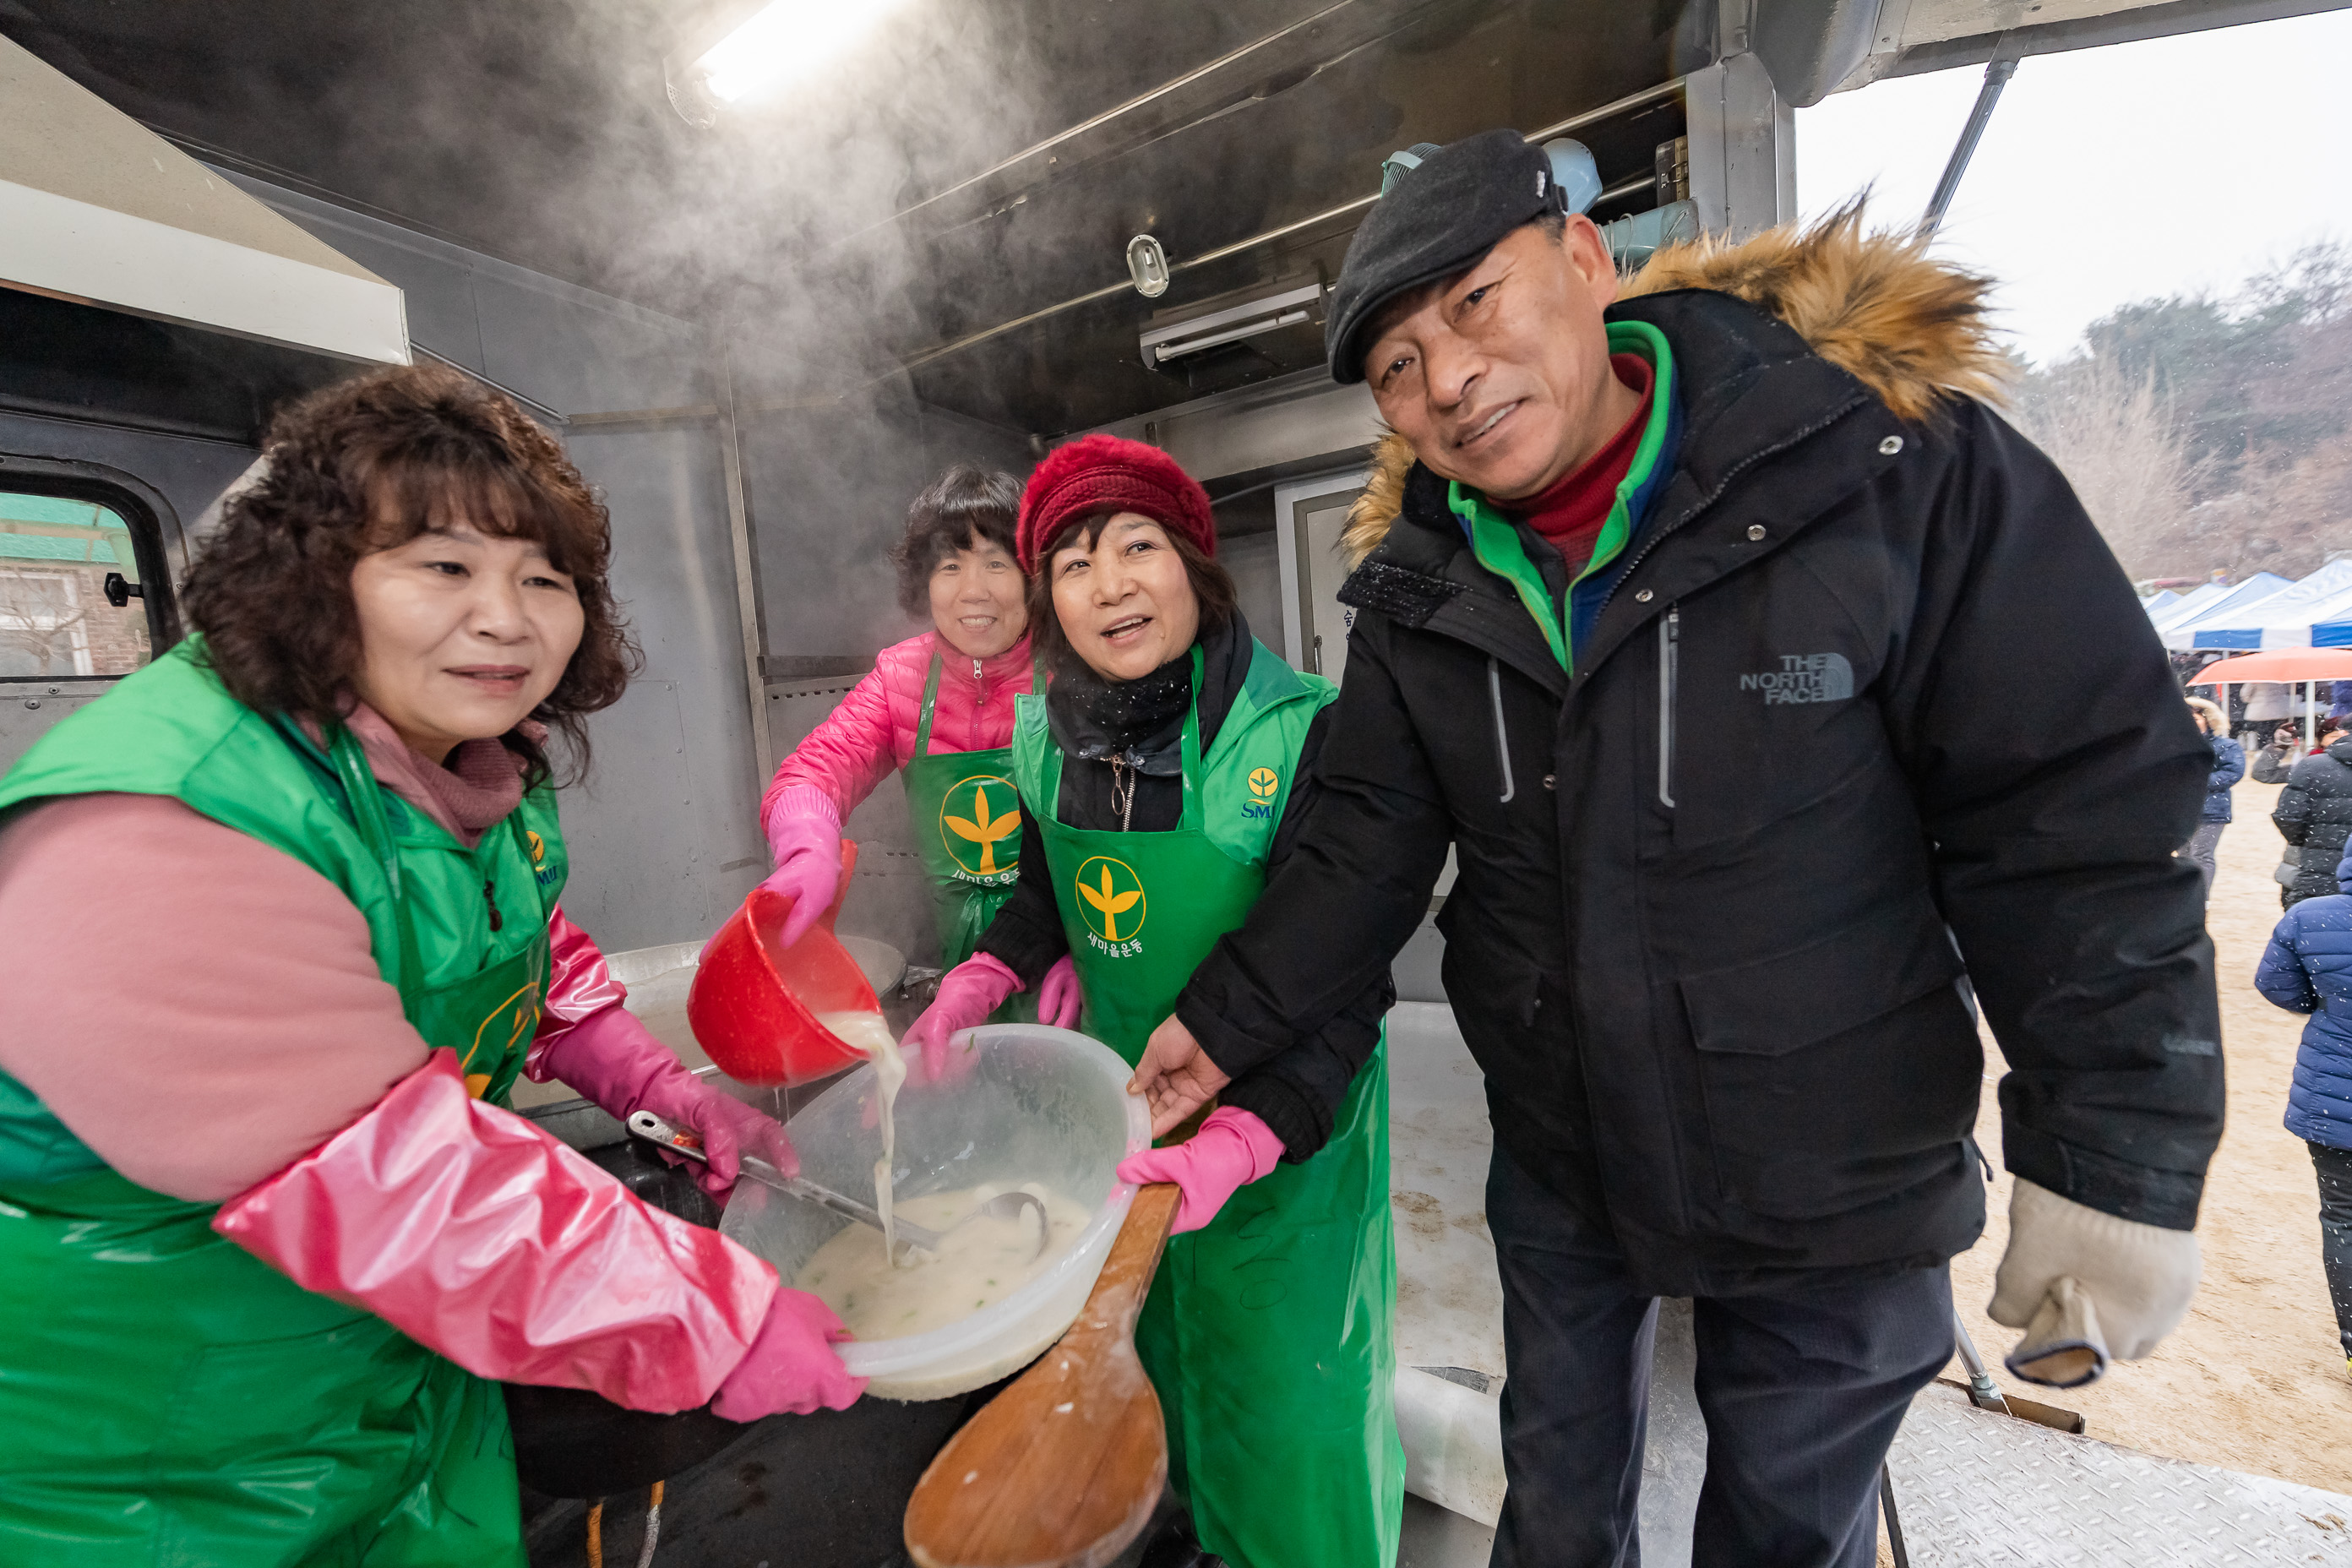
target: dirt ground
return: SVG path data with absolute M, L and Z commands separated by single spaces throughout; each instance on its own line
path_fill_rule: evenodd
M 2222 835 L 2208 923 L 2216 945 L 2229 1091 L 2227 1128 L 2207 1184 L 2200 1225 L 2204 1254 L 2204 1279 L 2186 1321 L 2150 1359 L 2117 1364 L 2099 1384 L 2065 1392 L 2032 1389 L 2010 1378 L 1999 1363 L 2016 1335 L 1982 1316 L 2005 1239 L 2009 1178 L 2003 1173 L 1989 1204 L 1990 1223 L 1978 1247 L 1953 1261 L 1955 1296 L 1964 1320 L 2003 1387 L 2085 1414 L 2092 1436 L 2147 1450 L 2352 1494 L 2352 1390 L 2322 1273 L 2314 1172 L 2305 1145 L 2280 1124 L 2303 1017 L 2271 1006 L 2252 987 L 2252 975 L 2280 910 L 2272 873 L 2282 843 L 2268 819 L 2278 788 L 2247 782 L 2234 790 L 2235 823 Z M 1990 1042 L 1979 1138 L 1999 1166 L 1999 1112 L 1993 1089 L 2002 1068 Z

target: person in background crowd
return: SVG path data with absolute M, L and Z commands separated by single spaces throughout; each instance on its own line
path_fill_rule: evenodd
M 842 873 L 842 824 L 891 769 L 901 772 L 919 853 L 932 883 L 943 968 L 951 971 L 971 957 L 975 943 L 1018 880 L 1022 844 L 1009 760 L 1016 697 L 1037 689 L 1024 578 L 1013 548 L 1022 482 L 1010 474 L 960 464 L 947 470 L 911 504 L 902 538 L 893 552 L 900 605 L 910 615 L 929 615 L 932 628 L 881 651 L 870 671 L 779 766 L 762 801 L 762 819 L 777 868 L 762 885 L 794 899 L 780 939 L 788 947 L 835 901 Z M 1036 999 L 1046 1021 L 1065 1025 L 1076 1018 L 1078 991 L 1066 958 L 1045 974 Z
M 2318 749 L 2294 763 L 2273 811 L 2273 821 L 2292 850 L 2298 875 L 2282 889 L 2282 904 L 2289 907 L 2305 899 L 2333 895 L 2336 890 L 2334 869 L 2352 832 L 2352 737 L 2329 720 L 2321 728 Z
M 2232 820 L 2231 788 L 2245 775 L 2246 766 L 2242 744 L 2228 735 L 2225 711 L 2211 700 L 2191 696 L 2187 701 L 2214 755 L 2200 824 L 2182 853 L 2198 863 L 2209 899 L 2215 872 L 2217 846 L 2225 827 Z
M 2244 682 L 2233 689 L 2242 690 L 2243 707 L 2237 731 L 2242 739 L 2257 746 L 2267 744 L 2274 730 L 2294 716 L 2286 683 L 2273 681 Z
M 2310 1015 L 2299 1046 L 2284 1122 L 2288 1131 L 2305 1142 L 2316 1172 L 2324 1266 L 2348 1371 L 2352 1369 L 2352 855 L 2335 867 L 2338 891 L 2294 902 L 2278 922 L 2258 967 L 2254 984 L 2263 997 L 2290 1011 Z
M 2269 784 L 2284 784 L 2294 765 L 2305 757 L 2319 754 L 2339 726 L 2337 720 L 2323 720 L 2315 726 L 2315 741 L 2306 747 L 2300 725 L 2291 720 L 2275 727 L 2268 742 L 2250 758 L 2249 776 L 2258 783 Z

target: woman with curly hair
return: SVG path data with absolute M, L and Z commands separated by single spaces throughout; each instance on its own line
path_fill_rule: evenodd
M 558 446 L 506 399 L 439 369 L 391 369 L 316 394 L 278 418 L 263 479 L 233 499 L 184 595 L 194 635 L 54 729 L 0 781 L 0 948 L 12 957 L 0 1017 L 0 1561 L 521 1564 L 518 1491 L 499 1380 L 589 1389 L 640 1411 L 712 1407 L 732 1420 L 849 1404 L 860 1391 L 831 1348 L 838 1320 L 732 1242 L 644 1205 L 614 1180 L 503 1107 L 515 1078 L 560 1079 L 621 1117 L 646 1108 L 701 1132 L 719 1196 L 747 1152 L 794 1167 L 780 1126 L 697 1080 L 629 1015 L 596 947 L 558 908 L 569 865 L 551 782 L 551 733 L 585 764 L 584 718 L 619 698 L 637 658 L 608 589 L 609 520 Z M 138 945 L 134 984 L 91 984 L 89 956 L 121 943 L 128 924 Z

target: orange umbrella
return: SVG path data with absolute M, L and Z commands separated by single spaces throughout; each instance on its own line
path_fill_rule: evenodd
M 2200 671 L 2187 684 L 2194 686 L 2252 681 L 2298 682 L 2315 680 L 2352 679 L 2352 648 L 2298 647 L 2275 649 L 2220 660 Z

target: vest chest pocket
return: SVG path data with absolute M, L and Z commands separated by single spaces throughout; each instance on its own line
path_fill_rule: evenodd
M 1851 633 L 1823 631 L 1813 610 L 1781 618 L 1803 623 L 1794 627 L 1745 620 L 1756 602 L 1712 595 L 1668 607 L 1655 628 L 1655 712 L 1644 740 L 1654 754 L 1654 808 L 1672 815 L 1674 843 L 1683 848 L 1748 835 L 1808 808 L 1863 769 L 1892 766 L 1884 724 L 1866 687 L 1875 674 L 1875 661 L 1852 646 Z

